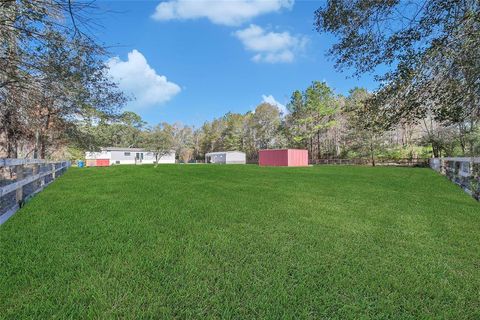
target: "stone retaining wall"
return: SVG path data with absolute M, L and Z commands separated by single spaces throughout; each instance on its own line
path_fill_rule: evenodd
M 434 158 L 430 159 L 430 167 L 434 170 L 446 176 L 450 180 L 458 185 L 466 192 L 477 200 L 480 200 L 480 157 L 454 157 L 450 158 Z

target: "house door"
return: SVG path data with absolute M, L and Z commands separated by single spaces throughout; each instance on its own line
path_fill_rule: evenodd
M 144 155 L 142 154 L 144 153 L 136 153 L 136 163 L 142 163 Z

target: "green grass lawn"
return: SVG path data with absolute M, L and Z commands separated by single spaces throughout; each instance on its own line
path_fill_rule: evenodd
M 480 319 L 480 205 L 453 184 L 429 169 L 332 166 L 301 168 L 264 168 L 256 166 L 182 165 L 162 165 L 157 168 L 150 166 L 121 166 L 105 168 L 72 169 L 36 197 L 0 228 L 0 318 L 20 319 L 25 318 L 213 318 L 238 319 L 323 318 Z

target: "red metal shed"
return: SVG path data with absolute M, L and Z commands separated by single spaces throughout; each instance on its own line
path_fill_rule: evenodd
M 259 165 L 262 166 L 308 166 L 308 150 L 294 149 L 274 149 L 270 150 L 259 150 Z
M 97 166 L 109 166 L 110 164 L 110 160 L 108 159 L 96 159 L 95 164 Z

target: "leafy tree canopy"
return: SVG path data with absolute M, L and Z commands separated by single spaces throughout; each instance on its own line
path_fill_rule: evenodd
M 404 121 L 417 121 L 431 112 L 438 120 L 449 123 L 457 123 L 467 121 L 476 122 L 479 114 L 480 91 L 480 2 L 475 0 L 330 0 L 315 12 L 317 31 L 331 33 L 338 37 L 338 42 L 330 49 L 330 54 L 336 58 L 336 66 L 341 70 L 353 68 L 355 76 L 367 72 L 374 72 L 381 83 L 379 91 L 371 98 L 376 104 L 383 107 L 382 111 L 391 125 Z

